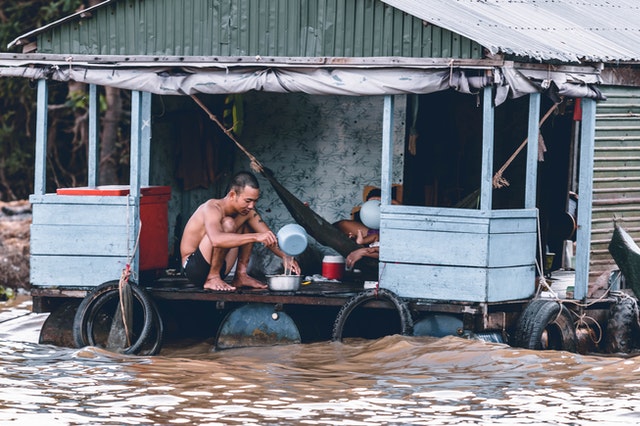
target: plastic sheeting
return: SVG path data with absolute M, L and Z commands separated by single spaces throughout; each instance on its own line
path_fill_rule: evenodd
M 47 78 L 59 81 L 71 81 L 148 92 L 161 95 L 222 94 L 256 91 L 283 93 L 301 92 L 313 95 L 341 95 L 354 96 L 408 94 L 425 94 L 450 89 L 471 94 L 490 84 L 496 85 L 495 103 L 499 105 L 509 97 L 514 98 L 531 93 L 553 89 L 560 95 L 601 99 L 603 95 L 592 85 L 599 82 L 598 76 L 589 74 L 574 76 L 561 72 L 547 73 L 543 78 L 511 67 L 496 68 L 492 77 L 484 70 L 388 68 L 365 69 L 359 68 L 284 68 L 277 67 L 216 69 L 151 67 L 125 68 L 93 68 L 75 65 L 55 65 L 44 67 L 0 67 L 0 77 L 21 77 L 33 79 Z

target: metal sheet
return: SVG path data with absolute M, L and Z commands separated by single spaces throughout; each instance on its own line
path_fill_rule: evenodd
M 79 13 L 18 37 L 9 46 L 25 44 L 36 35 L 38 53 L 133 55 L 218 56 L 368 57 L 377 56 L 416 57 L 482 58 L 481 45 L 448 30 L 434 25 L 424 25 L 422 20 L 376 0 L 353 0 L 303 1 L 281 0 L 263 1 L 241 0 L 218 2 L 211 0 L 156 0 L 152 1 L 109 1 L 91 9 L 91 13 Z
M 607 248 L 614 230 L 613 223 L 614 219 L 619 220 L 621 225 L 636 241 L 640 241 L 640 89 L 607 86 L 602 88 L 607 98 L 607 102 L 597 103 L 595 141 L 591 245 L 590 267 L 591 275 L 590 282 L 594 281 L 600 276 L 616 266 Z
M 431 0 L 427 2 L 422 0 L 381 0 L 386 3 L 435 25 L 441 26 L 481 44 L 492 53 L 501 53 L 540 60 L 581 61 L 637 61 L 640 57 L 640 4 L 635 0 L 542 1 L 530 0 L 513 1 L 509 0 Z

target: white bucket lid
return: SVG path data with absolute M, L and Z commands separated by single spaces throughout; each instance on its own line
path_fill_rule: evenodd
M 345 261 L 345 259 L 341 256 L 340 256 L 327 255 L 323 257 L 323 263 L 344 263 Z

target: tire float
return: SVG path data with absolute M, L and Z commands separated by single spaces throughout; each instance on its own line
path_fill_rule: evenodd
M 625 295 L 614 295 L 616 302 L 612 304 L 609 310 L 609 318 L 607 322 L 607 327 L 605 335 L 605 352 L 610 353 L 630 353 L 640 346 L 640 335 L 639 312 L 638 304 L 635 298 Z
M 349 319 L 357 308 L 362 307 L 370 302 L 382 300 L 391 303 L 399 315 L 399 334 L 404 335 L 413 335 L 413 319 L 407 302 L 390 291 L 383 289 L 369 289 L 354 296 L 344 304 L 338 313 L 333 328 L 333 341 L 342 341 L 344 332 Z
M 163 323 L 158 310 L 154 302 L 144 289 L 134 284 L 129 284 L 132 292 L 132 320 L 130 334 L 130 345 L 126 347 L 122 337 L 117 333 L 125 334 L 123 324 L 115 315 L 121 315 L 119 281 L 115 280 L 104 283 L 97 287 L 82 300 L 75 314 L 73 325 L 73 336 L 76 347 L 94 346 L 124 354 L 147 355 L 154 355 L 160 352 L 163 338 Z
M 519 319 L 516 328 L 514 346 L 527 349 L 542 350 L 562 350 L 572 352 L 577 352 L 577 339 L 574 325 L 570 311 L 560 302 L 553 300 L 535 299 L 526 306 Z

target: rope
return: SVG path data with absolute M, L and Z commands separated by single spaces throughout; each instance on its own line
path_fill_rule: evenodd
M 528 136 L 516 150 L 500 169 L 494 175 L 492 180 L 494 188 L 503 188 L 501 187 L 509 186 L 509 182 L 502 176 L 505 170 L 506 170 L 528 143 Z M 538 128 L 540 128 L 548 118 L 557 108 L 559 104 L 555 103 L 547 112 L 539 122 Z
M 131 271 L 129 262 L 122 271 L 121 276 L 119 282 L 119 300 L 121 312 L 122 320 L 125 329 L 125 333 L 127 342 L 127 346 L 131 346 L 131 342 L 125 306 L 124 305 L 124 295 L 125 287 L 128 283 Z
M 578 318 L 574 323 L 576 330 L 583 324 L 589 331 L 588 333 L 592 340 L 595 344 L 599 344 L 603 336 L 603 332 L 602 328 L 598 322 L 594 318 L 583 313 Z M 586 319 L 591 320 L 596 327 L 598 331 L 598 335 L 597 339 L 594 339 L 594 334 L 596 333 L 592 333 L 592 329 L 593 330 L 585 320 Z
M 221 130 L 222 130 L 251 161 L 251 167 L 255 172 L 263 173 L 263 167 L 261 163 L 246 149 L 239 142 L 231 130 L 233 127 L 230 129 L 225 128 L 222 122 L 218 119 L 216 115 L 211 112 L 198 97 L 194 95 L 189 96 L 202 108 L 212 121 L 216 123 Z
M 124 269 L 122 271 L 120 276 L 118 289 L 119 291 L 119 302 L 121 311 L 122 321 L 125 329 L 125 333 L 128 346 L 131 346 L 130 334 L 129 331 L 129 322 L 127 319 L 127 311 L 124 300 L 126 295 L 125 292 L 125 287 L 129 285 L 129 279 L 131 275 L 131 267 L 132 259 L 138 249 L 142 225 L 141 219 L 139 223 L 135 244 L 132 252 L 128 251 L 127 258 L 127 262 Z M 129 228 L 130 218 L 129 213 L 130 207 L 129 200 L 129 196 L 127 196 L 127 234 L 129 234 Z M 127 299 L 131 299 L 130 289 Z

